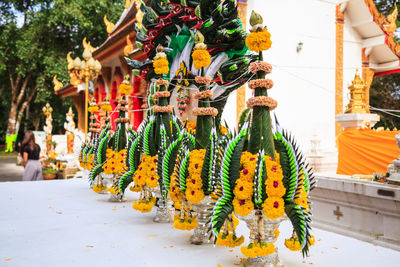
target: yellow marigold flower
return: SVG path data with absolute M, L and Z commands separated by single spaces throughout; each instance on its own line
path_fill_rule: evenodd
M 300 243 L 297 238 L 292 237 L 288 239 L 287 240 L 286 238 L 284 243 L 287 248 L 292 251 L 299 251 L 301 250 L 301 246 Z
M 101 110 L 107 112 L 113 111 L 112 110 L 112 108 L 110 104 L 104 104 L 101 106 Z
M 175 185 L 171 185 L 169 193 L 170 196 L 172 201 L 177 202 L 179 202 L 181 200 L 183 192 L 182 194 L 182 192 L 178 186 L 174 184 Z
M 141 191 L 141 187 L 135 184 L 134 186 L 130 186 L 130 190 L 133 192 L 140 192 Z
M 182 203 L 179 201 L 178 201 L 174 203 L 174 206 L 175 210 L 181 210 L 182 206 Z
M 193 51 L 192 55 L 194 67 L 196 69 L 200 69 L 203 67 L 208 67 L 211 63 L 211 56 L 207 50 L 205 49 L 197 49 Z
M 201 202 L 203 200 L 205 196 L 202 190 L 200 189 L 187 189 L 185 193 L 187 200 L 191 202 L 193 204 L 197 204 Z
M 101 184 L 95 184 L 93 187 L 93 191 L 97 193 L 100 193 L 106 189 L 106 186 L 105 186 Z
M 268 50 L 271 46 L 272 43 L 270 39 L 271 35 L 267 30 L 266 28 L 261 31 L 257 32 L 258 31 L 252 32 L 246 37 L 246 45 L 251 51 L 258 52 Z
M 167 74 L 169 71 L 168 60 L 165 58 L 159 58 L 155 60 L 154 59 L 153 64 L 154 70 L 156 74 Z
M 263 204 L 263 207 L 264 215 L 270 219 L 276 219 L 282 217 L 284 214 L 284 202 L 282 198 L 276 197 L 268 197 Z
M 143 213 L 147 213 L 151 211 L 153 207 L 156 202 L 156 198 L 155 197 L 151 197 L 149 200 L 141 199 L 140 200 L 133 203 L 132 208 L 139 211 Z
M 235 197 L 233 201 L 233 204 L 235 213 L 241 216 L 246 216 L 250 214 L 254 209 L 254 205 L 251 199 L 239 199 Z
M 279 237 L 280 233 L 279 229 L 278 228 L 273 231 L 273 232 L 277 238 Z
M 99 110 L 99 107 L 96 105 L 92 106 L 90 106 L 88 107 L 88 111 L 91 113 L 93 113 Z
M 146 183 L 150 188 L 154 188 L 158 186 L 158 178 L 160 178 L 156 175 L 148 177 L 147 176 Z
M 188 176 L 187 180 L 186 178 L 187 191 L 188 189 L 192 190 L 201 189 L 203 185 L 199 174 L 197 177 L 193 177 L 194 175 L 192 177 L 190 176 Z
M 131 91 L 132 88 L 128 81 L 123 81 L 119 86 L 119 90 L 121 94 L 125 95 L 129 95 Z
M 247 199 L 252 197 L 253 193 L 253 183 L 243 179 L 239 179 L 236 181 L 236 185 L 234 189 L 234 196 L 240 199 Z
M 114 195 L 119 193 L 119 188 L 113 187 L 108 187 L 107 190 L 108 191 L 112 194 L 114 194 Z
M 223 135 L 227 135 L 228 133 L 228 131 L 226 127 L 222 125 L 221 124 L 220 133 Z
M 268 196 L 281 197 L 286 193 L 286 188 L 285 188 L 281 179 L 273 179 L 268 177 L 265 183 L 266 185 L 266 192 Z

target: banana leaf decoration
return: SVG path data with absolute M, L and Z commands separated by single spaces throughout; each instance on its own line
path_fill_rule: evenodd
M 233 137 L 228 143 L 224 150 L 224 154 L 222 160 L 222 166 L 219 177 L 221 186 L 221 192 L 219 192 L 221 196 L 215 204 L 210 215 L 210 231 L 216 238 L 218 235 L 220 230 L 229 214 L 233 213 L 233 206 L 232 202 L 234 197 L 233 192 L 237 178 L 239 177 L 240 164 L 240 160 L 244 144 L 248 129 L 248 122 L 246 122 L 237 136 Z
M 154 130 L 156 121 L 154 116 L 152 114 L 144 130 L 143 147 L 143 153 L 147 155 L 153 156 L 157 153 L 154 140 Z
M 205 195 L 209 195 L 212 191 L 213 193 L 215 183 L 213 181 L 212 171 L 213 169 L 213 161 L 217 146 L 216 147 L 217 137 L 217 131 L 215 127 L 215 125 L 211 130 L 209 138 L 209 141 L 207 146 L 201 173 L 201 177 L 203 186 L 203 191 Z
M 300 245 L 301 245 L 303 257 L 308 255 L 308 251 L 310 246 L 310 242 L 311 232 L 310 234 L 311 226 L 310 227 L 311 220 L 310 213 L 307 212 L 302 206 L 294 204 L 285 204 L 285 212 L 292 224 L 297 235 Z
M 277 146 L 276 148 L 280 155 L 280 162 L 284 176 L 283 181 L 286 191 L 284 198 L 285 201 L 293 202 L 296 196 L 297 188 L 298 188 L 302 173 L 300 171 L 299 150 L 296 144 L 293 139 L 280 129 L 279 125 L 277 123 L 276 132 L 274 135 L 275 142 Z
M 181 154 L 181 157 L 178 171 L 178 175 L 177 175 L 179 183 L 178 183 L 181 190 L 184 191 L 186 190 L 186 178 L 188 177 L 189 173 L 188 169 L 189 163 L 189 154 L 190 150 L 187 148 L 184 149 L 184 154 Z
M 95 182 L 94 181 L 99 174 L 104 171 L 103 166 L 107 159 L 106 158 L 106 151 L 108 146 L 108 142 L 110 137 L 110 134 L 108 130 L 105 134 L 105 136 L 100 140 L 99 145 L 97 151 L 97 164 L 92 170 L 89 175 L 89 178 L 91 182 Z
M 169 191 L 170 190 L 171 176 L 174 170 L 178 153 L 181 147 L 184 135 L 184 129 L 183 129 L 177 139 L 169 144 L 169 145 L 166 149 L 164 154 L 162 158 L 163 159 L 158 162 L 162 162 L 162 170 L 161 175 L 159 174 L 160 178 L 162 178 L 167 190 Z
M 126 148 L 127 142 L 126 126 L 125 123 L 118 123 L 114 135 L 114 139 L 113 150 L 117 152 L 118 152 Z M 123 111 L 119 111 L 119 118 L 125 118 L 125 112 Z
M 123 193 L 124 193 L 129 184 L 133 181 L 133 176 L 138 167 L 140 160 L 140 154 L 142 142 L 142 137 L 143 136 L 139 135 L 135 137 L 133 137 L 133 139 L 132 143 L 128 151 L 127 158 L 129 162 L 129 170 L 120 178 L 119 185 L 119 191 Z

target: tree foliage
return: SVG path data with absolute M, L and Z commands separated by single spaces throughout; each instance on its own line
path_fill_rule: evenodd
M 374 78 L 373 82 L 370 88 L 370 105 L 379 109 L 400 110 L 400 74 L 391 74 L 389 75 L 379 76 Z M 395 116 L 400 116 L 400 112 L 395 112 L 387 111 L 392 114 L 389 114 L 382 111 L 371 109 L 371 113 L 375 113 L 379 114 L 381 118 L 374 128 L 382 127 L 390 129 L 396 128 L 399 129 L 400 127 L 400 118 Z M 375 4 L 378 9 L 383 15 L 387 16 L 393 11 L 395 3 L 400 11 L 400 4 L 398 0 L 374 0 Z M 399 43 L 399 38 L 395 35 L 395 40 Z M 400 26 L 400 21 L 399 23 L 400 15 L 397 21 L 398 26 Z
M 71 99 L 62 99 L 54 94 L 52 80 L 54 75 L 66 85 L 69 81 L 66 56 L 70 50 L 73 57 L 79 56 L 83 53 L 82 42 L 84 36 L 95 47 L 100 45 L 108 37 L 103 20 L 105 14 L 110 21 L 117 22 L 124 8 L 125 0 L 98 0 L 94 1 L 80 0 L 1 0 L 0 5 L 0 102 L 1 106 L 0 113 L 0 133 L 6 130 L 13 92 L 12 87 L 20 78 L 20 87 L 28 77 L 26 89 L 23 95 L 24 102 L 32 94 L 32 100 L 28 106 L 28 110 L 24 114 L 24 121 L 29 122 L 27 127 L 32 128 L 39 118 L 44 122 L 44 118 L 40 108 L 47 102 L 51 103 L 53 110 L 53 128 L 55 133 L 62 129 L 69 106 L 73 106 Z M 17 108 L 21 108 L 21 102 Z

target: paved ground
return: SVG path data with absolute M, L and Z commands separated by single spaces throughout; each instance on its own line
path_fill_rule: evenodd
M 24 173 L 24 167 L 22 166 L 17 166 L 16 163 L 16 157 L 12 156 L 0 156 L 0 182 L 11 181 L 22 181 L 23 171 Z

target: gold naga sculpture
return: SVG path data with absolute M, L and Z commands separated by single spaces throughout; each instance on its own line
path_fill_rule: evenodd
M 349 103 L 346 107 L 346 109 L 345 113 L 369 113 L 369 108 L 366 99 L 366 95 L 367 95 L 365 90 L 367 86 L 367 82 L 372 82 L 372 78 L 371 81 L 365 81 L 360 77 L 358 69 L 356 71 L 355 77 L 351 84 L 347 87 L 350 91 L 350 99 Z
M 59 81 L 58 82 L 57 75 L 54 75 L 53 79 L 54 89 L 55 92 L 62 88 L 63 87 L 63 83 Z
M 397 23 L 398 11 L 397 6 L 395 3 L 395 8 L 391 14 L 387 17 L 388 24 L 385 24 L 384 26 L 386 31 L 390 36 L 394 36 L 394 32 L 396 31 L 397 27 Z
M 106 26 L 106 30 L 109 35 L 110 35 L 111 32 L 114 27 L 114 23 L 113 23 L 108 20 L 106 15 L 104 15 L 104 22 Z

